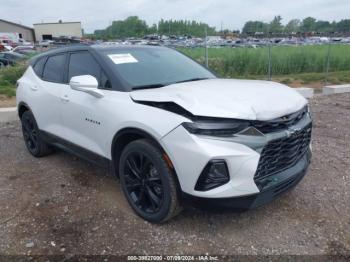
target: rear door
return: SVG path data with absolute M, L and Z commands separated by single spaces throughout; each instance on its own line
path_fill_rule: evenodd
M 37 77 L 32 82 L 30 87 L 31 97 L 33 100 L 30 105 L 34 113 L 40 129 L 55 135 L 62 137 L 63 127 L 62 129 L 61 106 L 61 95 L 65 86 L 68 84 L 64 82 L 67 53 L 62 53 L 42 58 L 35 63 L 34 70 Z
M 103 106 L 104 106 L 106 97 L 98 98 L 83 92 L 74 90 L 67 86 L 62 94 L 65 99 L 62 103 L 62 111 L 63 121 L 65 128 L 65 139 L 79 146 L 102 156 L 105 156 L 104 139 L 104 131 L 103 124 L 105 117 Z M 68 83 L 72 77 L 82 75 L 93 75 L 98 81 L 100 89 L 110 89 L 110 83 L 100 65 L 90 52 L 86 51 L 77 51 L 69 54 L 68 59 L 68 66 L 67 79 Z

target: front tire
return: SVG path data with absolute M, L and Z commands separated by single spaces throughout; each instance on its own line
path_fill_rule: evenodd
M 52 153 L 52 149 L 49 144 L 46 143 L 42 138 L 35 119 L 33 114 L 29 111 L 25 111 L 22 116 L 21 119 L 22 127 L 22 131 L 25 144 L 29 152 L 35 157 L 42 157 Z
M 127 200 L 135 212 L 144 219 L 150 222 L 157 223 L 161 223 L 166 221 L 178 214 L 182 210 L 179 202 L 177 181 L 174 173 L 167 163 L 161 151 L 148 140 L 143 139 L 132 142 L 126 146 L 120 157 L 119 171 L 122 188 Z

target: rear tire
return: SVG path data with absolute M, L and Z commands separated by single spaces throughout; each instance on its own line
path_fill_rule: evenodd
M 38 128 L 34 115 L 29 111 L 25 111 L 22 115 L 21 119 L 22 127 L 23 139 L 24 137 L 25 144 L 29 152 L 35 157 L 41 157 L 45 156 L 49 154 L 53 151 L 50 145 L 43 140 L 39 129 Z
M 182 210 L 179 201 L 177 181 L 173 170 L 168 166 L 167 162 L 164 158 L 162 151 L 160 150 L 149 141 L 145 139 L 141 139 L 132 142 L 126 146 L 122 153 L 120 158 L 119 169 L 120 179 L 123 191 L 127 200 L 133 209 L 139 216 L 148 221 L 154 223 L 162 223 L 177 215 Z

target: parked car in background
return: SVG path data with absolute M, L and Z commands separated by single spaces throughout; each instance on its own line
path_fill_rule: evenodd
M 43 40 L 41 41 L 37 44 L 41 47 L 47 47 L 51 46 L 54 42 L 55 41 L 49 40 Z
M 297 184 L 305 175 L 311 159 L 311 138 L 312 122 L 306 99 L 294 90 L 284 85 L 267 81 L 220 79 L 208 70 L 188 57 L 172 49 L 152 46 L 99 45 L 91 46 L 84 45 L 55 49 L 33 58 L 23 76 L 19 79 L 16 98 L 25 143 L 28 150 L 34 157 L 41 157 L 51 153 L 53 145 L 110 168 L 121 179 L 121 185 L 127 200 L 137 214 L 148 221 L 159 223 L 168 220 L 179 212 L 184 198 L 209 201 L 214 204 L 243 208 L 254 208 L 271 201 Z
M 0 43 L 6 45 L 13 47 L 17 46 L 16 45 L 14 42 L 8 39 L 0 39 Z
M 34 46 L 31 46 L 27 45 L 29 46 L 19 46 L 15 47 L 12 51 L 13 52 L 21 54 L 26 55 L 33 53 L 37 52 L 36 51 L 36 50 Z
M 8 39 L 0 39 L 0 44 L 6 47 L 6 50 L 10 51 L 11 50 L 18 45 L 14 42 Z
M 1 40 L 0 41 L 0 51 L 9 51 L 13 50 L 13 47 L 6 42 L 7 41 Z
M 12 66 L 16 64 L 18 62 L 25 59 L 25 55 L 13 52 L 1 52 L 0 55 L 0 66 Z
M 34 44 L 23 39 L 19 39 L 18 42 L 21 46 L 31 46 Z
M 11 46 L 7 45 L 3 46 L 5 47 L 5 51 L 12 51 L 14 48 Z

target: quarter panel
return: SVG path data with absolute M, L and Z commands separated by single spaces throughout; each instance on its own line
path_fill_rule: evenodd
M 62 125 L 60 109 L 60 95 L 62 91 L 62 84 L 53 83 L 41 80 L 35 73 L 31 66 L 29 66 L 25 73 L 18 81 L 19 86 L 17 92 L 17 104 L 21 102 L 25 103 L 29 106 L 33 113 L 36 119 L 39 129 L 49 132 L 53 134 L 58 135 L 62 134 Z

